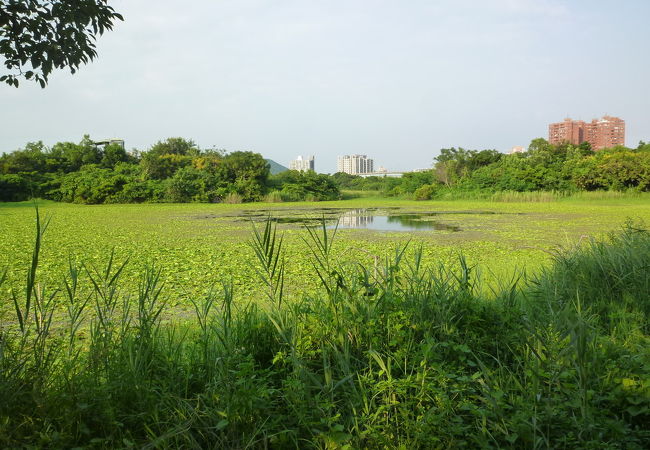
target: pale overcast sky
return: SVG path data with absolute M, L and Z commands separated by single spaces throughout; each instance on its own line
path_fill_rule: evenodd
M 547 135 L 548 123 L 569 117 L 586 120 L 609 114 L 624 118 L 627 128 L 626 145 L 635 146 L 640 139 L 650 140 L 650 25 L 650 0 L 373 0 L 193 0 L 187 3 L 176 0 L 110 0 L 110 4 L 126 18 L 98 41 L 98 59 L 72 76 L 65 70 L 52 75 L 46 89 L 25 83 L 18 89 L 0 85 L 0 151 L 12 151 L 38 139 L 50 146 L 58 141 L 79 141 L 85 133 L 94 138 L 123 137 L 127 147 L 145 150 L 157 140 L 178 136 L 192 139 L 201 146 L 254 151 L 285 165 L 297 155 L 315 155 L 317 172 L 334 172 L 337 154 L 364 153 L 392 171 L 428 167 L 442 147 L 493 148 L 503 151 Z

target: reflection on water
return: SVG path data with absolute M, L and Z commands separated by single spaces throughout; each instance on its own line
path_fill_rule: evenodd
M 368 214 L 365 210 L 361 209 L 355 209 L 357 210 L 352 210 L 345 213 L 339 217 L 339 228 L 366 228 L 373 223 L 374 216 Z
M 346 212 L 339 217 L 338 229 L 365 229 L 383 231 L 404 231 L 427 230 L 435 230 L 450 231 L 454 232 L 461 231 L 460 227 L 431 220 L 429 220 L 437 214 L 419 214 L 415 213 L 392 215 L 372 215 L 367 210 L 361 209 L 357 209 Z M 333 228 L 337 225 L 333 224 L 328 227 Z
M 325 220 L 327 228 L 335 228 L 338 220 L 338 229 L 363 229 L 381 231 L 422 231 L 431 230 L 457 232 L 461 231 L 461 227 L 436 220 L 454 214 L 483 214 L 492 213 L 462 211 L 458 212 L 406 212 L 390 211 L 397 208 L 381 208 L 354 209 L 332 208 L 327 210 L 323 209 L 318 210 L 319 216 L 312 213 L 316 210 L 300 209 L 281 211 L 277 210 L 259 211 L 245 211 L 239 214 L 235 220 L 261 222 L 268 220 L 281 224 L 312 227 L 319 226 Z M 274 215 L 270 212 L 281 213 L 283 215 Z M 199 218 L 209 218 L 207 215 Z

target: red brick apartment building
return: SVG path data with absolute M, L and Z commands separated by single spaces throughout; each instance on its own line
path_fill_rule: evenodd
M 619 118 L 609 116 L 605 116 L 601 119 L 593 119 L 591 122 L 577 121 L 567 118 L 563 122 L 553 123 L 549 125 L 549 142 L 552 144 L 558 144 L 566 141 L 574 145 L 578 145 L 585 141 L 590 143 L 593 150 L 611 147 L 618 145 L 625 145 L 625 121 Z

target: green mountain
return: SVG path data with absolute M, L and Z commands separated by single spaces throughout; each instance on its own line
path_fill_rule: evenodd
M 271 175 L 273 175 L 289 170 L 288 168 L 270 159 L 266 159 L 267 162 L 270 166 L 270 171 Z

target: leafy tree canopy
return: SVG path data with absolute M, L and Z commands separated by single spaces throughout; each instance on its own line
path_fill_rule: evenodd
M 115 22 L 124 18 L 107 4 L 106 0 L 1 0 L 0 5 L 0 57 L 4 58 L 4 66 L 9 73 L 0 76 L 0 81 L 18 87 L 20 77 L 37 82 L 43 87 L 47 84 L 48 78 L 53 69 L 69 68 L 72 74 L 83 64 L 87 63 L 96 57 L 95 40 L 107 30 L 111 30 Z
M 169 155 L 169 154 L 194 156 L 201 153 L 199 149 L 193 140 L 179 137 L 172 137 L 174 138 L 169 138 L 163 141 L 159 141 L 151 147 L 148 153 L 153 156 Z

